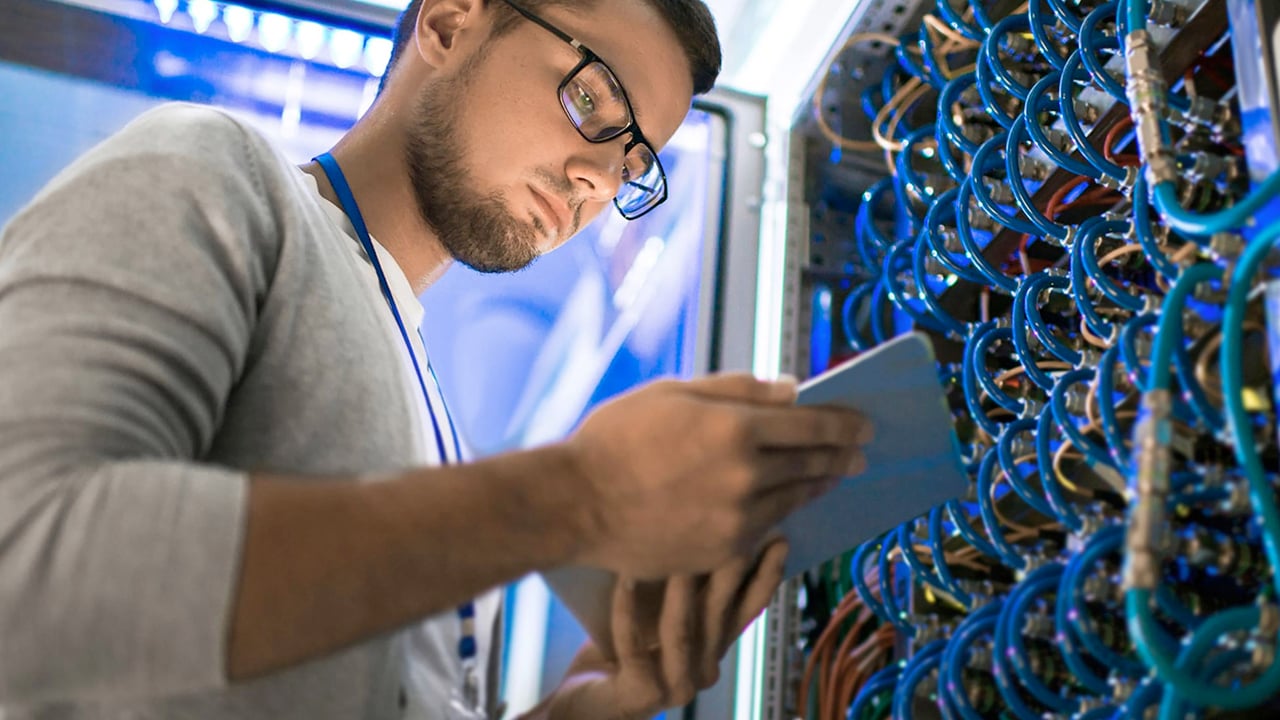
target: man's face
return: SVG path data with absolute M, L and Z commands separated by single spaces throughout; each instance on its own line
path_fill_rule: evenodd
M 559 85 L 581 59 L 579 51 L 523 17 L 511 31 L 491 41 L 454 74 L 425 88 L 418 101 L 407 153 L 415 194 L 423 217 L 455 259 L 481 272 L 510 272 L 527 266 L 538 256 L 558 247 L 610 205 L 622 182 L 624 151 L 630 134 L 602 143 L 589 143 L 570 122 L 560 104 Z M 599 0 L 593 10 L 546 5 L 533 11 L 599 54 L 623 85 L 641 131 L 656 150 L 666 144 L 686 116 L 692 93 L 688 63 L 675 37 L 657 11 L 642 1 Z M 489 0 L 484 22 L 489 22 L 502 0 Z

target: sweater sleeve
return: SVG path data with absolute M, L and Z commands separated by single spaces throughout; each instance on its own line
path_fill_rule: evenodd
M 239 568 L 247 479 L 241 470 L 199 463 L 216 437 L 229 393 L 244 369 L 279 235 L 248 132 L 228 117 L 208 108 L 168 107 L 148 114 L 79 160 L 56 178 L 5 228 L 0 245 L 0 588 L 0 704 L 167 695 L 224 684 L 227 625 Z

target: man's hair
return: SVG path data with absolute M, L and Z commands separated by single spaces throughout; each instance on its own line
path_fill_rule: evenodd
M 721 49 L 713 17 L 703 0 L 643 0 L 659 11 L 677 38 L 690 64 L 694 94 L 699 95 L 707 92 L 712 88 L 721 69 Z M 393 49 L 382 83 L 383 87 L 412 35 L 422 0 L 412 0 L 399 17 L 393 36 Z M 503 0 L 482 0 L 493 5 L 499 16 L 491 36 L 495 38 L 508 32 L 522 21 L 522 17 Z M 596 0 L 517 0 L 522 8 L 533 10 L 547 5 L 580 6 L 593 4 Z

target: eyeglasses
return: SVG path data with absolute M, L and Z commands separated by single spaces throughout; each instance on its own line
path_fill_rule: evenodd
M 617 77 L 601 58 L 577 40 L 540 17 L 508 0 L 502 0 L 522 16 L 553 34 L 579 52 L 582 58 L 560 84 L 558 92 L 562 109 L 583 138 L 592 143 L 606 143 L 628 133 L 630 137 L 624 149 L 625 156 L 622 172 L 622 184 L 613 202 L 625 219 L 634 220 L 651 211 L 667 199 L 667 185 L 665 173 L 657 154 L 638 128 L 629 99 Z

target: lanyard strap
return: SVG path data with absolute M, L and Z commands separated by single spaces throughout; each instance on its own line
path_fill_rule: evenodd
M 450 463 L 440 425 L 437 420 L 421 367 L 360 210 L 344 174 L 331 153 L 324 153 L 315 158 L 328 178 L 377 276 L 380 288 L 396 324 L 414 369 L 434 434 L 441 464 Z M 475 610 L 473 602 L 467 602 L 457 607 L 461 628 L 458 652 L 463 665 L 467 694 L 474 695 L 474 674 L 477 652 L 475 632 Z M 442 404 L 453 441 L 456 462 L 461 462 L 461 448 L 457 432 L 447 405 L 442 397 Z M 428 360 L 428 369 L 435 384 L 439 387 L 438 379 Z M 422 340 L 420 327 L 417 332 Z

